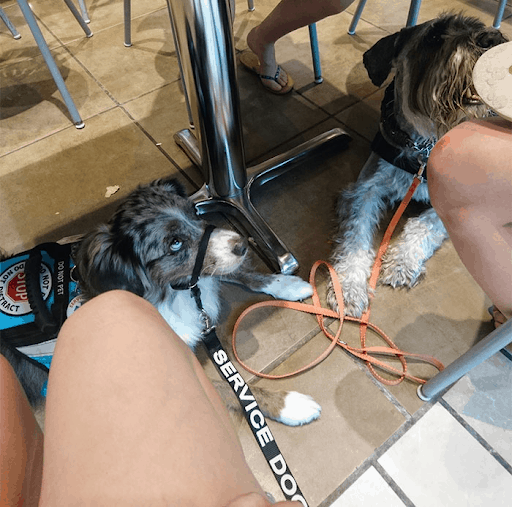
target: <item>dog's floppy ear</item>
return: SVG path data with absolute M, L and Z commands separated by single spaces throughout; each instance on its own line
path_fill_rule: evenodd
M 140 296 L 144 295 L 144 285 L 139 275 L 141 271 L 133 253 L 133 245 L 128 244 L 130 240 L 125 238 L 123 242 L 116 242 L 108 225 L 101 225 L 97 230 L 84 238 L 76 254 L 75 259 L 80 277 L 80 282 L 84 289 L 91 297 L 107 291 L 118 289 L 129 291 Z
M 370 78 L 373 84 L 377 86 L 381 86 L 391 72 L 394 58 L 398 55 L 405 44 L 410 38 L 417 27 L 405 28 L 394 34 L 385 37 L 381 39 L 363 54 L 363 62 Z

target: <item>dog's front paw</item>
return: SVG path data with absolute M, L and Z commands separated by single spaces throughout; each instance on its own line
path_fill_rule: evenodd
M 274 275 L 271 282 L 267 286 L 262 289 L 262 291 L 278 299 L 282 299 L 290 301 L 297 301 L 305 299 L 309 297 L 313 294 L 313 289 L 311 285 L 297 276 L 289 275 Z
M 360 251 L 355 254 L 348 255 L 341 258 L 334 264 L 334 268 L 340 279 L 343 293 L 344 305 L 344 314 L 349 316 L 360 317 L 367 310 L 369 303 L 369 290 L 368 281 L 370 274 L 370 270 L 372 259 L 372 252 Z M 332 309 L 339 312 L 337 301 L 331 283 L 329 285 L 327 300 Z
M 380 282 L 385 285 L 389 285 L 395 288 L 403 287 L 412 288 L 418 284 L 424 276 L 426 270 L 418 255 L 409 255 L 398 247 L 391 247 L 382 264 Z
M 344 305 L 344 315 L 355 317 L 359 318 L 367 309 L 369 304 L 368 287 L 366 283 L 364 285 L 346 284 L 348 285 L 342 284 Z M 339 306 L 331 284 L 328 289 L 327 297 L 327 301 L 330 307 L 335 311 L 339 313 Z
M 313 400 L 313 398 L 307 395 L 292 391 L 287 394 L 284 400 L 284 407 L 281 409 L 279 417 L 275 419 L 284 424 L 291 426 L 295 426 L 307 424 L 318 418 L 321 412 L 321 406 Z

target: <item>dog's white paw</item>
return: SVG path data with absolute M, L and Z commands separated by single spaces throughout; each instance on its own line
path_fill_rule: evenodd
M 359 250 L 355 252 L 344 253 L 336 258 L 333 266 L 340 280 L 342 287 L 344 303 L 344 314 L 355 317 L 360 317 L 368 307 L 369 303 L 369 292 L 368 281 L 370 276 L 374 255 L 374 251 Z M 339 311 L 335 296 L 330 284 L 327 299 L 329 304 L 335 311 Z
M 269 285 L 262 289 L 262 291 L 278 299 L 282 299 L 290 301 L 297 301 L 305 299 L 309 297 L 313 294 L 313 289 L 311 285 L 297 276 L 289 275 L 275 275 Z
M 395 288 L 403 287 L 412 288 L 417 285 L 424 276 L 426 269 L 422 262 L 423 257 L 419 255 L 409 255 L 404 250 L 394 246 L 389 249 L 388 253 L 383 261 L 380 278 L 380 282 L 385 285 L 389 285 Z
M 318 418 L 321 412 L 321 406 L 313 400 L 313 398 L 307 395 L 292 391 L 287 394 L 284 401 L 285 403 L 277 420 L 282 423 L 291 426 L 295 426 L 307 424 Z
M 359 318 L 368 307 L 369 302 L 368 293 L 365 286 L 365 288 L 360 290 L 355 295 L 354 291 L 350 292 L 348 290 L 344 290 L 343 294 L 344 306 L 344 315 L 355 317 Z M 333 289 L 331 284 L 329 284 L 327 295 L 327 302 L 331 309 L 338 313 L 339 313 L 339 306 Z

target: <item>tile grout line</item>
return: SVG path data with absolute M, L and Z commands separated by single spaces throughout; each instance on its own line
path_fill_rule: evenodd
M 377 448 L 374 451 L 359 467 L 343 481 L 341 485 L 332 492 L 324 501 L 320 503 L 318 507 L 327 507 L 338 498 L 371 466 L 379 469 L 383 467 L 378 463 L 378 459 L 386 452 L 411 429 L 415 426 L 417 422 L 421 419 L 435 406 L 436 402 L 427 402 L 404 422 L 397 431 L 390 436 L 386 441 Z M 384 480 L 388 482 L 384 476 Z M 376 462 L 378 466 L 375 466 Z
M 381 464 L 376 461 L 373 465 L 374 467 L 388 485 L 398 497 L 406 507 L 415 507 L 415 505 L 406 494 L 388 473 Z
M 172 158 L 156 141 L 129 112 L 112 94 L 70 50 L 67 46 L 44 22 L 38 15 L 37 17 L 38 21 L 52 34 L 71 58 L 81 67 L 84 71 L 99 87 L 114 104 L 112 108 L 107 110 L 111 110 L 118 107 L 133 123 L 152 143 L 167 159 L 192 186 L 195 190 L 199 189 L 197 185 L 181 168 Z M 161 87 L 151 91 L 163 88 L 172 83 L 166 83 Z M 96 117 L 103 113 L 104 111 L 88 118 L 90 119 Z M 126 104 L 140 97 L 136 97 L 124 103 Z M 157 9 L 155 12 L 163 9 Z M 142 95 L 144 95 L 151 92 L 148 92 Z
M 488 453 L 492 455 L 497 462 L 504 467 L 507 472 L 512 476 L 512 464 L 509 464 L 470 424 L 444 399 L 440 398 L 439 404 L 448 411 L 467 432 L 481 444 Z

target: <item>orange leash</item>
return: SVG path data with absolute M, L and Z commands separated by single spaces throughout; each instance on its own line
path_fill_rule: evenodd
M 248 308 L 240 315 L 235 324 L 232 337 L 232 344 L 234 355 L 241 366 L 249 372 L 260 377 L 270 379 L 279 379 L 291 377 L 308 370 L 323 361 L 334 349 L 337 344 L 356 357 L 363 360 L 373 375 L 381 382 L 387 385 L 397 385 L 406 378 L 422 385 L 426 380 L 408 374 L 406 357 L 420 360 L 431 364 L 441 372 L 445 366 L 433 356 L 405 352 L 399 349 L 383 331 L 369 322 L 370 308 L 365 312 L 360 319 L 344 315 L 344 303 L 340 281 L 333 267 L 325 261 L 317 261 L 312 267 L 309 280 L 313 288 L 312 304 L 278 300 L 257 303 Z M 332 342 L 329 346 L 316 360 L 293 372 L 280 375 L 271 375 L 262 373 L 250 368 L 240 360 L 236 347 L 236 336 L 240 324 L 247 314 L 262 307 L 282 307 L 315 315 L 320 327 L 324 333 Z M 422 168 L 415 178 L 404 199 L 395 213 L 387 229 L 377 254 L 370 278 L 369 284 L 371 294 L 375 288 L 382 263 L 382 259 L 389 245 L 393 233 L 400 218 L 411 199 L 417 187 L 421 182 Z M 317 288 L 315 283 L 317 270 L 320 265 L 325 265 L 328 269 L 339 310 L 339 313 L 321 306 Z M 360 322 L 360 330 L 361 348 L 354 348 L 339 339 L 341 335 L 344 320 Z M 378 334 L 385 340 L 389 347 L 376 346 L 372 347 L 366 347 L 366 333 L 368 327 Z M 402 371 L 378 359 L 372 355 L 389 355 L 398 357 L 402 366 Z M 325 317 L 340 319 L 340 325 L 334 336 L 325 327 L 324 322 Z M 399 376 L 396 380 L 387 380 L 378 374 L 375 367 Z

